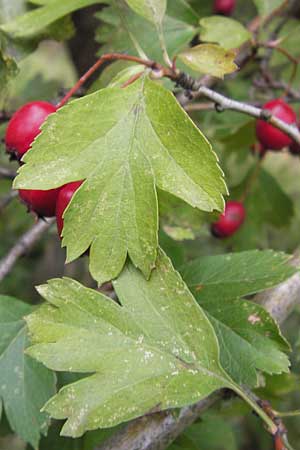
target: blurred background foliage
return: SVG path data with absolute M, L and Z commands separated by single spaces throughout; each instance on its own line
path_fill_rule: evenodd
M 255 143 L 254 121 L 245 116 L 231 112 L 218 113 L 213 108 L 202 111 L 190 111 L 191 116 L 208 138 L 220 160 L 232 198 L 239 199 L 247 191 L 245 202 L 247 213 L 247 222 L 234 237 L 221 241 L 211 236 L 210 223 L 215 219 L 215 215 L 201 213 L 165 193 L 160 192 L 160 204 L 162 228 L 160 235 L 161 243 L 172 258 L 176 267 L 192 257 L 258 248 L 268 248 L 294 253 L 299 245 L 300 207 L 300 159 L 285 151 L 268 153 L 261 164 L 249 148 Z M 28 100 L 45 100 L 56 102 L 78 77 L 96 58 L 96 54 L 109 49 L 128 50 L 128 41 L 114 22 L 112 11 L 99 5 L 78 12 L 53 24 L 43 37 L 37 36 L 25 45 L 14 45 L 12 52 L 18 61 L 18 73 L 1 92 L 1 109 L 10 113 Z M 273 448 L 271 438 L 262 431 L 260 422 L 249 413 L 244 415 L 247 405 L 236 399 L 228 399 L 205 415 L 182 435 L 169 450 L 269 450 Z M 70 265 L 64 266 L 64 254 L 54 226 L 28 255 L 19 260 L 12 273 L 1 283 L 0 293 L 14 296 L 30 303 L 39 302 L 34 286 L 50 278 L 66 275 L 79 280 L 87 286 L 95 286 L 89 275 L 85 256 Z M 299 353 L 300 310 L 284 324 L 283 331 L 293 348 L 292 359 L 293 374 L 269 377 L 265 377 L 259 395 L 272 400 L 274 407 L 280 411 L 298 409 L 300 400 L 299 383 L 300 370 Z M 218 90 L 236 99 L 260 105 L 283 92 L 279 90 L 257 88 L 254 83 L 260 60 L 254 60 L 244 70 L 217 85 Z M 16 196 L 6 207 L 0 207 L 0 258 L 4 256 L 17 240 L 34 222 L 35 218 L 26 212 L 26 208 Z M 184 16 L 175 33 L 171 31 L 178 11 L 172 2 L 169 10 L 170 40 L 176 51 L 199 34 L 198 19 L 211 14 L 212 0 L 191 0 L 189 14 Z M 75 440 L 58 437 L 59 422 L 53 422 L 47 438 L 42 439 L 40 450 L 91 450 L 112 431 L 98 431 L 86 434 L 82 439 Z M 294 57 L 299 57 L 300 19 L 296 17 L 285 23 L 279 34 L 284 39 L 282 44 Z M 0 0 L 0 21 L 3 23 L 35 6 L 22 0 Z M 27 446 L 11 432 L 4 416 L 0 428 L 0 450 L 23 450 Z M 291 72 L 291 65 L 281 53 L 273 52 L 270 63 L 274 79 L 288 82 Z M 246 25 L 256 14 L 254 4 L 250 1 L 240 0 L 234 16 Z M 296 449 L 300 447 L 300 418 L 286 418 L 290 440 Z M 114 77 L 115 71 L 112 66 L 100 75 L 95 85 L 104 86 Z M 10 191 L 11 181 L 0 179 L 0 206 L 4 202 Z M 16 171 L 16 164 L 10 163 L 1 143 L 0 154 L 0 165 Z M 141 39 L 146 48 L 153 40 L 153 31 L 148 24 Z M 134 25 L 130 16 L 126 17 L 134 30 L 140 29 L 139 17 Z M 278 26 L 276 18 L 265 32 L 269 33 Z M 299 87 L 300 75 L 299 69 L 292 86 Z M 300 101 L 293 101 L 293 107 L 299 116 Z M 0 139 L 5 135 L 6 122 L 0 126 Z M 0 61 L 0 74 L 3 74 L 3 61 Z M 258 163 L 262 166 L 257 175 L 256 170 Z M 17 70 L 12 61 L 11 71 Z M 116 48 L 121 41 L 124 48 Z M 65 384 L 68 380 L 62 378 L 61 383 Z

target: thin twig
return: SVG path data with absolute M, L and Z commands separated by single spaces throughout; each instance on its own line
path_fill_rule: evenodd
M 5 207 L 10 204 L 12 200 L 18 196 L 18 191 L 14 190 L 11 190 L 9 193 L 2 198 L 0 200 L 0 215 Z
M 15 178 L 16 174 L 15 172 L 4 167 L 0 167 L 0 178 L 9 179 L 13 180 Z
M 54 219 L 50 219 L 48 220 L 40 220 L 19 239 L 16 244 L 12 247 L 8 253 L 4 258 L 0 260 L 0 282 L 8 275 L 20 257 L 27 253 L 34 245 L 40 238 L 46 230 L 48 230 L 52 223 L 54 223 Z
M 120 53 L 107 53 L 109 54 L 102 55 L 96 62 L 78 81 L 73 87 L 57 105 L 57 108 L 64 106 L 68 101 L 83 85 L 103 64 L 108 61 L 120 60 L 132 62 L 135 62 L 149 68 L 159 70 L 164 68 L 159 64 L 154 61 L 149 60 L 134 56 Z
M 288 124 L 275 116 L 268 110 L 261 109 L 251 105 L 234 100 L 223 95 L 205 86 L 202 86 L 200 82 L 183 73 L 178 74 L 168 75 L 167 76 L 189 91 L 197 92 L 198 96 L 202 96 L 207 98 L 214 102 L 219 112 L 230 110 L 249 115 L 257 119 L 264 120 L 282 131 L 289 136 L 296 142 L 300 144 L 300 133 L 296 125 L 297 124 Z

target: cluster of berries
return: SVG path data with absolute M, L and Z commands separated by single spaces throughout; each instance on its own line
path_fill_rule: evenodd
M 274 127 L 267 122 L 262 120 L 257 120 L 256 125 L 256 135 L 258 142 L 254 150 L 259 153 L 262 158 L 268 150 L 279 151 L 286 147 L 289 148 L 290 153 L 300 156 L 300 148 L 299 144 L 295 142 L 286 134 L 280 130 Z M 211 227 L 212 234 L 216 237 L 221 238 L 225 238 L 231 236 L 241 227 L 244 222 L 246 217 L 246 213 L 244 205 L 240 202 L 234 201 L 228 201 L 226 205 L 224 213 L 220 215 L 218 221 L 214 222 Z M 263 110 L 269 110 L 271 114 L 282 120 L 285 123 L 296 126 L 297 122 L 297 117 L 293 109 L 281 99 L 274 99 L 263 105 Z
M 56 107 L 50 103 L 41 101 L 34 101 L 26 104 L 16 111 L 9 122 L 6 132 L 5 139 L 6 149 L 12 159 L 16 159 L 20 161 L 24 154 L 30 149 L 31 145 L 36 137 L 40 132 L 40 128 L 48 116 L 56 111 Z M 52 217 L 56 216 L 57 225 L 59 236 L 61 236 L 63 225 L 63 214 L 73 195 L 83 181 L 77 181 L 65 185 L 60 188 L 48 190 L 31 190 L 19 189 L 19 195 L 22 201 L 27 205 L 28 209 L 36 214 L 40 217 Z

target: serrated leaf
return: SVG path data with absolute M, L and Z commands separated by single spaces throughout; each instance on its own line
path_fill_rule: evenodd
M 274 11 L 281 7 L 285 2 L 285 0 L 253 0 L 256 7 L 260 16 L 264 18 L 269 15 Z
M 248 295 L 272 287 L 293 275 L 297 270 L 287 264 L 289 257 L 281 253 L 275 253 L 271 251 L 251 251 L 241 253 L 207 257 L 202 258 L 194 261 L 183 269 L 184 278 L 202 307 L 206 310 L 218 337 L 221 350 L 221 364 L 236 382 L 255 386 L 256 382 L 256 369 L 264 371 L 271 374 L 276 373 L 288 372 L 289 362 L 287 357 L 283 352 L 289 351 L 289 346 L 282 336 L 278 326 L 268 313 L 259 305 L 237 297 Z
M 281 334 L 279 328 L 268 312 L 264 310 L 261 306 L 250 301 L 238 299 L 228 300 L 219 297 L 210 302 L 202 302 L 200 294 L 198 298 L 200 304 L 205 309 L 218 337 L 220 348 L 220 355 L 221 364 L 234 380 L 239 384 L 246 384 L 249 386 L 256 386 L 257 382 L 257 370 L 272 374 L 288 373 L 290 364 L 288 356 L 286 354 L 289 350 L 289 346 Z
M 109 427 L 144 414 L 148 411 L 179 407 L 196 401 L 222 386 L 233 386 L 218 363 L 219 355 L 217 341 L 211 325 L 166 256 L 160 252 L 157 267 L 148 281 L 129 263 L 114 285 L 122 307 L 98 292 L 85 288 L 75 281 L 68 279 L 50 281 L 48 285 L 40 287 L 39 291 L 52 305 L 44 306 L 26 318 L 35 344 L 30 350 L 30 354 L 54 370 L 88 373 L 85 378 L 64 388 L 46 404 L 45 409 L 53 417 L 67 420 L 62 430 L 62 434 L 76 437 L 90 429 Z
M 235 56 L 234 52 L 226 50 L 220 46 L 215 44 L 201 44 L 188 49 L 178 55 L 182 62 L 195 71 L 221 78 L 225 75 L 233 72 L 237 70 L 237 66 L 234 62 Z
M 202 28 L 200 35 L 201 41 L 208 42 L 214 42 L 219 44 L 225 49 L 232 49 L 240 47 L 243 43 L 247 41 L 251 38 L 251 34 L 241 23 L 234 19 L 222 16 L 211 16 L 200 19 L 200 24 Z
M 74 196 L 64 215 L 63 243 L 67 248 L 68 261 L 76 259 L 91 245 L 90 262 L 91 273 L 99 283 L 115 278 L 122 269 L 128 253 L 132 261 L 148 277 L 155 264 L 157 245 L 157 233 L 158 221 L 156 187 L 169 192 L 201 210 L 222 209 L 225 186 L 222 175 L 208 141 L 181 108 L 171 92 L 144 77 L 125 89 L 108 88 L 72 102 L 55 114 L 50 116 L 30 151 L 26 153 L 20 173 L 15 182 L 15 187 L 42 189 L 58 187 L 69 182 L 82 179 L 86 180 Z
M 259 251 L 255 250 L 236 253 L 231 253 L 222 255 L 203 257 L 194 260 L 187 264 L 182 270 L 183 277 L 196 296 L 198 291 L 203 301 L 204 297 L 208 302 L 214 297 L 220 297 L 230 299 L 253 294 L 270 288 L 282 282 L 297 272 L 297 269 L 287 264 L 291 257 L 288 255 L 270 250 Z
M 156 25 L 160 25 L 161 24 L 165 14 L 167 5 L 167 0 L 126 0 L 127 4 L 138 14 Z
M 158 39 L 154 39 L 156 32 L 155 26 L 145 19 L 134 13 L 127 5 L 120 2 L 115 2 L 112 6 L 103 9 L 97 16 L 102 22 L 97 33 L 97 41 L 102 44 L 100 54 L 117 51 L 137 55 L 139 55 L 134 42 L 137 41 L 148 57 L 156 61 L 163 63 L 161 48 Z M 169 55 L 173 57 L 186 47 L 195 34 L 196 30 L 191 22 L 191 18 L 187 19 L 186 15 L 191 12 L 186 9 L 184 4 L 181 4 L 180 15 L 173 16 L 175 5 L 182 2 L 179 0 L 172 0 L 169 4 L 163 23 L 164 34 Z M 197 25 L 197 17 L 193 24 Z
M 0 296 L 0 399 L 3 403 L 5 412 L 10 425 L 13 431 L 17 433 L 24 441 L 29 442 L 36 450 L 37 448 L 41 433 L 45 434 L 49 425 L 46 414 L 39 412 L 46 400 L 55 393 L 55 378 L 53 373 L 29 357 L 24 355 L 24 349 L 28 346 L 27 329 L 23 316 L 33 311 L 32 307 L 11 297 Z
M 93 4 L 99 3 L 99 0 L 53 0 L 45 5 L 28 12 L 25 14 L 18 17 L 14 20 L 2 26 L 1 29 L 11 37 L 15 39 L 28 39 L 42 32 L 47 27 L 61 18 L 77 10 Z

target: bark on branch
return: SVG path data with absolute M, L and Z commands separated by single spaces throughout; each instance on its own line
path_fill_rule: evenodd
M 30 229 L 21 237 L 4 258 L 0 260 L 0 282 L 8 275 L 19 258 L 29 251 L 33 246 L 39 239 L 46 230 L 48 230 L 51 225 L 54 221 L 54 219 L 49 219 L 48 221 L 40 220 Z

